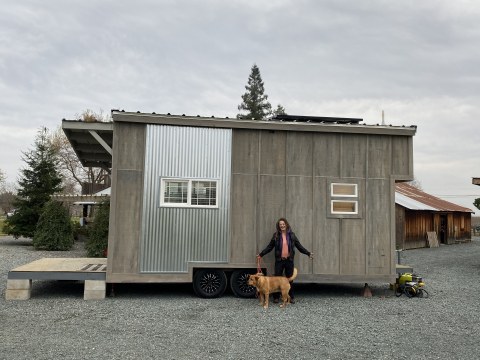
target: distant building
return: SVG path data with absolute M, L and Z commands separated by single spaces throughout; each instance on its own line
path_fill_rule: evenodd
M 396 183 L 395 199 L 396 223 L 396 247 L 400 249 L 407 249 L 427 247 L 427 232 L 435 232 L 437 236 L 439 243 L 448 244 L 459 242 L 471 241 L 471 220 L 472 210 L 441 199 L 426 193 L 406 183 Z

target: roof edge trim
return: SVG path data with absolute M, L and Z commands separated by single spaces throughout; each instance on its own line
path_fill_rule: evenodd
M 114 122 L 123 122 L 180 126 L 210 127 L 219 128 L 242 129 L 252 129 L 265 130 L 319 132 L 346 133 L 387 135 L 406 136 L 414 136 L 416 132 L 416 126 L 386 126 L 359 124 L 310 123 L 302 122 L 272 121 L 267 121 L 238 119 L 207 117 L 197 117 L 178 115 L 168 115 L 126 112 L 122 111 L 112 110 L 112 117 Z

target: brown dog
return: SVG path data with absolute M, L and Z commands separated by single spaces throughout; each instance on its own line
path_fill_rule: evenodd
M 269 300 L 269 295 L 272 293 L 281 292 L 282 296 L 282 303 L 279 307 L 283 307 L 290 302 L 290 297 L 288 294 L 291 287 L 290 282 L 296 278 L 297 274 L 297 270 L 295 267 L 292 276 L 289 278 L 282 276 L 265 276 L 261 273 L 249 275 L 248 285 L 256 287 L 259 294 L 260 304 L 266 309 L 268 308 Z

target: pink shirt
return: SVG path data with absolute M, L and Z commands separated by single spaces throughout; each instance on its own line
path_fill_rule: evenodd
M 282 233 L 282 250 L 281 257 L 284 258 L 288 257 L 289 255 L 289 251 L 288 247 L 287 238 L 285 233 Z

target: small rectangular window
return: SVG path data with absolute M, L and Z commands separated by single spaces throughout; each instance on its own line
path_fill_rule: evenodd
M 161 193 L 160 206 L 176 207 L 218 207 L 217 189 L 218 185 L 218 180 L 204 180 L 182 179 L 161 179 Z
M 348 183 L 332 182 L 330 185 L 330 215 L 340 215 L 340 217 L 344 217 L 344 215 L 357 217 L 359 214 L 358 202 L 359 198 L 358 189 L 358 183 Z
M 357 214 L 358 212 L 357 208 L 358 202 L 356 201 L 336 200 L 332 200 L 331 203 L 331 213 L 334 214 Z
M 334 197 L 357 197 L 357 184 L 337 183 L 332 183 L 331 186 L 331 196 Z

